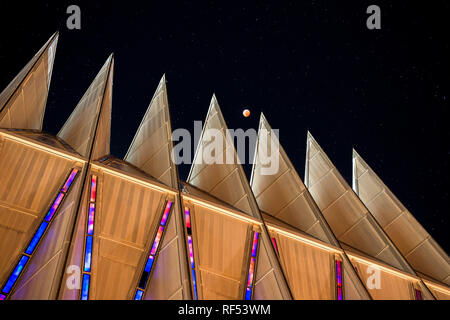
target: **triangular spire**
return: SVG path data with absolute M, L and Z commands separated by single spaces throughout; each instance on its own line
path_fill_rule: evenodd
M 278 219 L 325 242 L 335 245 L 338 243 L 314 201 L 302 181 L 284 150 L 280 144 L 277 136 L 262 113 L 261 114 L 258 133 L 257 149 L 255 153 L 255 159 L 252 170 L 251 181 L 251 186 L 257 201 L 258 205 L 261 210 Z M 262 161 L 261 157 L 273 158 L 278 155 L 278 168 L 276 174 L 264 174 L 263 170 L 267 161 Z M 265 152 L 266 147 L 261 144 L 268 143 L 273 146 L 270 155 Z
M 176 166 L 173 162 L 171 157 L 173 148 L 172 141 L 172 132 L 168 101 L 165 75 L 163 75 L 156 90 L 139 127 L 124 159 L 172 188 L 177 188 L 178 183 Z
M 242 167 L 238 160 L 237 154 L 233 142 L 231 138 L 215 95 L 213 95 L 203 128 L 199 143 L 196 151 L 187 182 L 205 191 L 250 215 L 254 217 L 259 217 L 259 210 Z
M 37 130 L 41 130 L 48 94 L 58 39 L 58 33 L 55 33 L 10 83 L 0 94 L 0 128 L 30 129 Z
M 234 145 L 216 98 L 214 93 L 211 101 L 194 159 L 187 182 L 210 194 L 253 217 L 262 220 L 257 204 L 237 155 Z M 267 229 L 263 226 L 261 232 L 261 245 L 257 260 L 265 262 L 258 267 L 255 276 L 254 299 L 293 299 L 275 252 L 271 244 Z
M 266 211 L 269 215 L 263 215 L 265 221 L 277 225 L 285 226 L 289 228 L 293 227 L 333 246 L 340 247 L 339 243 L 333 234 L 321 213 L 279 142 L 277 135 L 272 129 L 264 115 L 261 113 L 257 145 L 251 178 L 251 185 L 260 209 Z M 305 283 L 301 281 L 299 277 L 293 276 L 291 266 L 296 265 L 295 260 L 306 261 L 295 249 L 299 244 L 294 240 L 278 235 L 283 241 L 277 244 L 277 249 L 282 251 L 289 250 L 279 259 L 284 259 L 288 262 L 283 265 L 293 294 L 296 299 L 301 297 L 316 298 L 320 296 L 314 296 L 312 291 L 306 289 Z M 346 287 L 346 299 L 366 299 L 370 297 L 352 267 L 345 269 L 347 279 L 344 283 Z M 278 171 L 274 174 L 263 174 L 263 170 L 270 161 L 263 161 L 260 157 L 270 157 L 272 161 L 275 160 L 273 152 L 278 155 Z M 316 274 L 313 267 L 302 271 L 303 276 Z M 345 254 L 342 258 L 345 266 L 350 264 Z M 270 149 L 270 155 L 264 152 L 267 142 L 271 141 L 267 149 Z M 323 254 L 322 249 L 317 249 L 319 253 L 312 251 L 308 254 Z M 304 293 L 299 295 L 299 291 Z
M 105 155 L 109 154 L 111 122 L 111 111 L 113 74 L 114 60 L 112 54 L 107 60 L 98 74 L 58 134 L 58 136 L 84 157 L 95 159 Z
M 450 285 L 450 259 L 446 253 L 406 208 L 395 196 L 383 182 L 354 149 L 353 151 L 353 188 L 363 202 L 371 212 L 380 225 L 414 269 L 445 284 Z
M 395 246 L 377 223 L 371 214 L 340 174 L 336 168 L 310 133 L 308 131 L 307 140 L 307 152 L 306 161 L 305 182 L 310 192 L 338 240 L 370 256 L 385 262 L 401 270 L 414 274 L 414 272 Z

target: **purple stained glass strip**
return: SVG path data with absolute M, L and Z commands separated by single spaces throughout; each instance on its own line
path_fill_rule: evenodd
M 259 232 L 254 231 L 253 235 L 253 239 L 252 244 L 251 255 L 248 273 L 246 289 L 245 296 L 245 300 L 251 300 L 252 290 L 253 285 L 255 268 L 256 262 L 256 257 L 258 245 L 259 236 Z
M 54 202 L 52 206 L 47 214 L 45 218 L 45 221 L 50 222 L 59 206 L 60 205 L 65 194 L 61 192 L 60 192 Z
M 94 231 L 94 227 L 95 209 L 95 203 L 90 203 L 89 206 L 88 224 L 87 229 L 87 234 L 92 236 Z
M 160 225 L 163 226 L 165 226 L 166 223 L 172 206 L 172 202 L 170 201 L 168 201 L 166 205 Z
M 61 190 L 61 192 L 62 192 L 66 193 L 69 189 L 79 170 L 75 168 L 74 168 L 68 178 L 66 182 Z
M 422 300 L 422 295 L 420 290 L 419 289 L 415 289 L 416 296 L 416 300 Z
M 336 272 L 337 286 L 342 287 L 342 276 L 341 261 L 337 260 L 336 263 Z
M 19 261 L 15 268 L 2 290 L 3 293 L 9 294 L 12 288 L 16 282 L 21 273 L 22 273 L 25 266 L 29 259 L 30 258 L 24 255 L 23 255 Z
M 339 300 L 343 300 L 342 280 L 342 261 L 338 260 L 336 260 L 336 279 L 337 295 L 337 299 Z
M 343 296 L 342 289 L 343 288 L 339 287 L 337 289 L 337 299 L 339 300 L 343 300 Z
M 6 296 L 2 294 L 0 294 L 0 301 L 2 301 L 6 299 Z
M 43 221 L 36 232 L 26 250 L 25 253 L 31 255 L 39 242 L 49 223 L 45 221 Z
M 191 266 L 191 268 L 195 268 L 194 259 L 193 248 L 192 237 L 190 236 L 188 236 L 188 243 L 189 251 L 189 255 Z

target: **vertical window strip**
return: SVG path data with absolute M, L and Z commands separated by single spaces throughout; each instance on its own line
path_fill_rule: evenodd
M 79 171 L 77 168 L 73 168 L 69 174 L 47 213 L 22 254 L 18 262 L 0 292 L 0 300 L 6 300 L 11 292 L 14 286 L 23 273 L 24 270 L 27 264 L 31 259 L 44 235 L 53 221 L 56 214 L 61 205 L 62 202 L 70 190 L 70 188 Z
M 167 200 L 164 211 L 161 218 L 157 232 L 154 238 L 148 258 L 140 279 L 135 295 L 134 300 L 142 300 L 142 299 L 147 288 L 152 269 L 155 263 L 157 255 L 159 252 L 160 244 L 164 235 L 166 222 L 167 222 L 172 208 L 173 202 Z
M 272 239 L 272 242 L 274 247 L 277 254 L 278 256 L 279 254 L 278 248 L 275 237 L 270 238 Z
M 192 235 L 191 220 L 190 209 L 187 207 L 185 207 L 185 221 L 187 237 L 188 246 L 189 258 L 189 263 L 191 271 L 193 288 L 194 294 L 194 300 L 198 300 L 197 291 L 197 287 L 196 274 L 194 257 L 193 244 Z
M 415 289 L 415 296 L 416 300 L 422 300 L 422 294 L 420 290 L 419 289 Z
M 336 284 L 337 300 L 343 300 L 343 293 L 342 274 L 342 261 L 338 260 L 335 260 L 336 274 Z
M 254 281 L 255 276 L 254 275 L 256 267 L 256 259 L 258 247 L 259 236 L 259 232 L 254 231 L 253 233 L 251 254 L 247 278 L 247 281 L 245 295 L 245 300 L 251 300 L 252 298 L 253 289 Z
M 143 296 L 143 292 L 144 293 L 141 289 L 138 289 L 136 292 L 134 300 L 142 300 Z
M 89 294 L 90 276 L 90 274 L 83 274 L 82 288 L 81 295 L 81 300 L 88 300 Z
M 90 287 L 91 273 L 93 246 L 94 227 L 96 207 L 96 201 L 98 178 L 96 175 L 91 175 L 88 213 L 86 225 L 85 238 L 85 244 L 83 261 L 82 284 L 80 299 L 83 300 L 89 300 L 89 291 Z

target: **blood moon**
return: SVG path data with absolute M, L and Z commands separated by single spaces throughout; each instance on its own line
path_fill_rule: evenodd
M 243 111 L 243 116 L 247 118 L 248 117 L 250 116 L 250 110 L 246 109 L 244 110 Z

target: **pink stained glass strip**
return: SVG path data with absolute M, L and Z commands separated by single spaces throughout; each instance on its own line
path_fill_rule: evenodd
M 186 226 L 187 228 L 191 228 L 190 216 L 190 212 L 188 208 L 185 209 L 185 214 Z
M 276 251 L 277 254 L 279 254 L 278 249 L 276 242 L 276 239 L 274 238 L 272 238 L 272 242 Z
M 160 226 L 155 237 L 155 239 L 151 250 L 150 255 L 155 255 L 159 245 L 164 229 L 164 227 L 162 226 Z
M 172 202 L 170 201 L 168 201 L 165 208 L 162 219 L 160 224 L 163 226 L 165 226 L 166 223 L 172 206 Z
M 95 209 L 95 203 L 90 203 L 89 206 L 88 224 L 87 230 L 87 234 L 89 235 L 93 235 L 94 227 Z
M 79 170 L 75 168 L 74 168 L 69 176 L 69 177 L 61 190 L 61 192 L 62 192 L 66 193 L 70 187 L 77 174 Z
M 255 263 L 255 259 L 253 256 L 250 261 L 249 271 L 248 273 L 247 288 L 251 288 L 253 283 L 254 271 Z
M 91 180 L 90 201 L 91 202 L 95 202 L 96 200 L 96 195 L 97 181 L 97 177 L 96 175 L 92 175 Z

